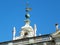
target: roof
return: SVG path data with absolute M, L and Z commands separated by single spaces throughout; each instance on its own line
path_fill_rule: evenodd
M 8 41 L 4 42 L 0 42 L 0 44 L 5 43 L 13 42 L 22 41 L 32 39 L 34 39 L 42 37 L 53 37 L 49 34 L 45 34 L 47 35 L 43 35 L 34 37 L 29 37 L 20 39 Z M 52 41 L 51 39 L 50 41 Z

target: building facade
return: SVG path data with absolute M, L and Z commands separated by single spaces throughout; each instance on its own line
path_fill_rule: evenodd
M 22 38 L 22 39 L 13 40 L 5 42 L 1 42 L 0 45 L 60 45 L 60 31 L 58 31 L 52 34 L 48 34 L 39 36 L 31 37 Z
M 38 36 L 34 37 L 30 37 L 29 39 L 29 37 L 21 39 L 9 41 L 0 43 L 0 45 L 55 45 L 55 42 L 50 34 L 48 34 L 46 35 Z

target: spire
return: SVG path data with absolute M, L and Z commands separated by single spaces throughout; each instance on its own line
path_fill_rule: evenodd
M 34 31 L 36 37 L 36 34 L 37 28 L 35 23 L 34 26 Z
M 31 11 L 31 8 L 29 6 L 28 0 L 27 0 L 26 5 L 26 11 L 25 9 L 26 13 L 25 18 L 26 18 L 25 22 L 28 26 L 30 23 L 30 18 L 29 20 L 30 16 L 29 11 Z
M 15 40 L 16 34 L 16 29 L 17 28 L 13 27 L 13 40 Z

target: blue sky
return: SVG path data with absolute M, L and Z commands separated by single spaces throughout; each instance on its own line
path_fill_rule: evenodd
M 29 0 L 29 4 L 31 8 L 32 6 L 32 11 L 30 12 L 31 18 L 30 17 L 31 22 L 31 26 L 33 27 L 35 23 L 37 26 L 37 35 L 42 34 L 43 35 L 44 34 L 48 34 L 52 33 L 56 31 L 55 26 L 55 25 L 57 22 L 60 26 L 60 0 Z M 25 23 L 24 24 L 25 16 L 25 12 L 26 14 L 25 10 L 26 4 L 26 0 L 0 0 L 0 42 L 2 42 L 12 40 L 12 31 L 14 26 L 15 26 L 17 31 L 16 35 L 18 36 L 20 31 L 22 30 L 20 30 L 21 28 Z

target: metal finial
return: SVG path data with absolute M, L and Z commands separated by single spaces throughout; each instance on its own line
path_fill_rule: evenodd
M 29 11 L 31 11 L 31 8 L 29 6 L 29 0 L 27 0 L 26 3 L 26 11 L 25 9 L 26 13 L 25 15 L 26 21 L 25 19 L 26 24 L 30 24 L 30 20 L 29 17 L 30 19 Z
M 26 12 L 28 12 L 32 9 L 30 8 L 29 7 L 29 1 L 27 0 L 26 5 Z
M 27 0 L 26 5 L 26 16 L 25 14 L 26 19 L 30 18 L 29 12 L 31 9 L 30 7 L 29 9 L 29 4 L 28 0 Z
M 26 19 L 30 18 L 30 15 L 28 13 L 25 15 Z
M 29 4 L 28 0 L 27 0 L 26 5 L 27 8 L 29 5 Z

